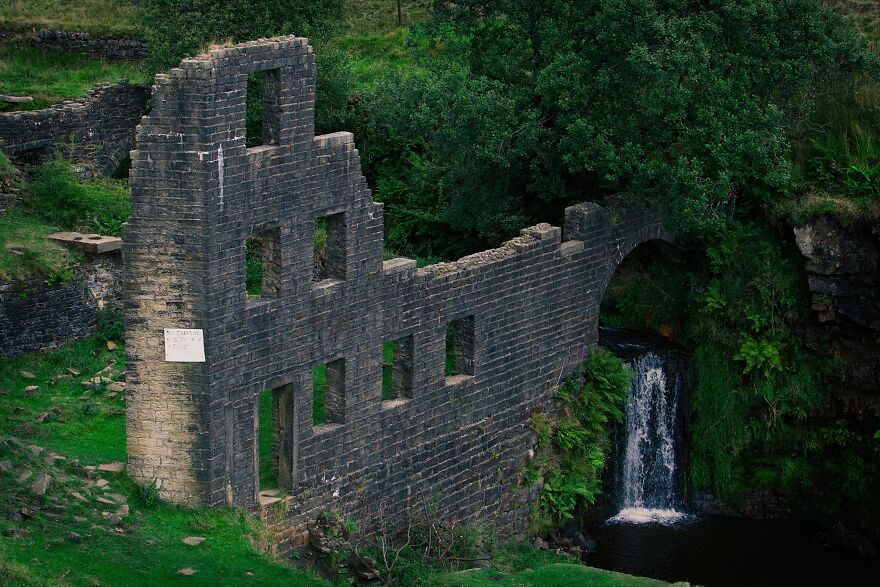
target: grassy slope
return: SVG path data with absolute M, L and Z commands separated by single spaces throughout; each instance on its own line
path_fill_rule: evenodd
M 0 445 L 0 461 L 9 458 L 16 465 L 13 473 L 2 473 L 0 504 L 3 510 L 24 505 L 38 514 L 32 519 L 17 523 L 5 517 L 0 521 L 0 528 L 24 528 L 32 531 L 30 538 L 0 538 L 0 584 L 3 577 L 3 561 L 19 565 L 17 581 L 42 580 L 51 585 L 108 584 L 148 585 L 184 582 L 191 584 L 227 584 L 231 581 L 257 585 L 288 583 L 307 586 L 325 584 L 308 573 L 282 565 L 257 552 L 249 542 L 261 540 L 259 524 L 247 514 L 233 510 L 197 510 L 161 505 L 149 507 L 136 487 L 122 474 L 98 474 L 110 481 L 110 491 L 126 496 L 132 511 L 114 526 L 100 512 L 115 509 L 91 500 L 84 504 L 69 495 L 72 490 L 85 494 L 88 472 L 73 464 L 49 470 L 54 479 L 46 498 L 31 496 L 29 488 L 32 478 L 18 484 L 15 479 L 26 467 L 36 474 L 42 462 L 27 463 Z M 24 441 L 47 448 L 84 464 L 94 465 L 125 459 L 124 403 L 121 394 L 107 391 L 106 386 L 86 390 L 80 383 L 110 365 L 113 380 L 124 370 L 123 350 L 108 351 L 99 339 L 93 338 L 66 345 L 53 352 L 34 354 L 0 361 L 0 438 L 14 433 Z M 50 380 L 69 368 L 77 369 L 82 375 L 50 385 Z M 192 535 L 207 537 L 202 545 L 191 547 L 180 543 L 183 537 Z M 178 568 L 191 567 L 198 572 L 190 578 L 177 574 Z M 80 544 L 67 539 L 66 532 L 75 532 L 84 538 Z M 28 385 L 38 385 L 39 391 L 30 397 L 23 392 Z M 57 519 L 50 517 L 61 504 L 65 508 Z M 34 379 L 23 377 L 21 370 L 32 372 Z
M 78 53 L 46 50 L 29 47 L 23 43 L 12 42 L 0 45 L 0 94 L 34 97 L 32 102 L 17 105 L 19 110 L 44 108 L 60 101 L 79 97 L 98 83 L 115 81 L 125 78 L 134 83 L 144 83 L 146 79 L 140 63 L 130 62 L 111 63 Z
M 36 274 L 52 275 L 69 268 L 78 262 L 81 256 L 62 246 L 45 239 L 46 235 L 59 230 L 76 230 L 116 234 L 129 213 L 128 187 L 126 181 L 97 179 L 81 184 L 66 163 L 56 161 L 42 167 L 37 175 L 25 184 L 25 201 L 0 216 L 0 279 L 20 280 Z
M 13 209 L 0 216 L 0 279 L 20 280 L 39 273 L 50 274 L 75 263 L 79 257 L 76 253 L 61 245 L 45 239 L 45 235 L 55 232 L 55 228 L 41 220 L 25 213 L 18 209 Z
M 529 569 L 515 573 L 507 574 L 492 570 L 482 569 L 434 576 L 427 579 L 424 584 L 439 587 L 519 587 L 524 586 L 547 587 L 657 587 L 668 584 L 660 581 L 601 570 L 576 564 L 556 563 L 534 569 Z
M 135 10 L 135 3 L 131 0 L 0 0 L 0 28 L 27 30 L 34 28 L 60 29 L 84 31 L 98 34 L 114 36 L 132 35 L 136 33 L 132 18 Z

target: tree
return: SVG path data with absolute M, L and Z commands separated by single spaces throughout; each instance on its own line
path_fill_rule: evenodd
M 500 94 L 528 94 L 527 102 L 538 111 L 544 129 L 541 149 L 519 182 L 529 186 L 529 199 L 534 202 L 567 202 L 619 191 L 655 198 L 665 203 L 681 228 L 700 232 L 716 230 L 738 198 L 755 204 L 790 187 L 792 171 L 789 159 L 790 137 L 810 111 L 818 95 L 855 70 L 876 75 L 877 63 L 841 17 L 815 0 L 463 0 L 448 2 L 435 2 L 436 20 L 453 25 L 462 41 L 458 46 L 474 77 L 484 77 L 501 85 Z

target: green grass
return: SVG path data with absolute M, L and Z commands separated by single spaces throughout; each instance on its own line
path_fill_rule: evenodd
M 446 587 L 567 587 L 575 586 L 592 587 L 658 587 L 668 583 L 583 566 L 578 564 L 554 564 L 534 570 L 527 570 L 511 574 L 485 569 L 459 572 L 430 577 L 425 582 L 425 586 Z
M 22 30 L 38 28 L 76 30 L 111 36 L 136 35 L 137 31 L 133 23 L 133 18 L 136 7 L 132 0 L 0 0 L 0 27 L 9 29 Z
M 117 377 L 125 368 L 124 352 L 120 349 L 109 351 L 98 336 L 83 341 L 67 344 L 52 352 L 29 354 L 0 361 L 0 388 L 7 393 L 0 396 L 0 435 L 16 435 L 38 444 L 50 438 L 52 448 L 88 463 L 105 462 L 124 459 L 124 405 L 121 395 L 108 392 L 105 385 L 85 388 L 81 383 L 109 365 Z M 76 369 L 82 375 L 59 381 L 54 384 L 50 383 L 53 377 L 65 374 L 68 368 Z M 17 428 L 25 423 L 31 423 L 36 432 L 30 436 Z M 32 423 L 35 416 L 49 411 L 50 417 L 37 425 Z M 31 385 L 39 386 L 39 391 L 31 396 L 24 394 L 24 388 Z M 35 380 L 22 376 L 21 370 L 35 374 Z
M 583 566 L 571 555 L 557 553 L 553 551 L 539 551 L 526 544 L 504 544 L 493 549 L 491 558 L 494 568 L 474 569 L 456 572 L 436 573 L 424 573 L 422 585 L 434 587 L 567 587 L 571 586 L 598 587 L 659 587 L 668 583 L 651 579 L 637 577 Z
M 41 218 L 48 223 L 60 226 L 66 230 L 92 231 L 107 235 L 121 236 L 122 224 L 126 222 L 131 212 L 130 198 L 127 181 L 97 178 L 86 182 L 80 182 L 69 163 L 57 157 L 53 162 L 40 167 L 34 179 L 26 184 L 26 188 L 29 193 L 24 202 L 24 206 L 33 215 Z
M 860 222 L 874 223 L 880 218 L 880 103 L 880 82 L 867 76 L 851 76 L 818 97 L 816 110 L 793 140 L 793 159 L 805 175 L 806 183 L 791 196 L 775 200 L 771 213 L 776 220 L 783 219 L 796 226 L 822 215 L 830 215 L 845 224 Z M 874 0 L 825 0 L 828 4 L 846 14 L 856 29 L 863 35 L 874 52 L 880 53 L 880 4 Z M 873 188 L 866 182 L 863 174 L 873 177 Z
M 0 215 L 0 279 L 9 280 L 22 280 L 36 274 L 53 275 L 78 262 L 80 258 L 79 254 L 58 243 L 45 239 L 45 235 L 55 232 L 57 228 L 40 219 L 26 213 L 19 206 L 7 211 L 4 215 Z
M 345 29 L 349 34 L 383 33 L 398 28 L 397 15 L 397 6 L 395 0 L 347 0 L 345 10 Z M 407 25 L 426 20 L 430 16 L 432 0 L 401 0 L 402 24 Z
M 326 364 L 315 366 L 313 372 L 313 425 L 320 425 L 326 422 L 325 398 L 326 382 Z
M 44 108 L 61 101 L 80 97 L 97 84 L 103 82 L 115 82 L 126 77 L 131 83 L 145 83 L 146 76 L 141 64 L 136 62 L 109 62 L 75 52 L 53 51 L 30 47 L 20 42 L 0 43 L 0 94 L 33 97 L 34 101 L 14 106 L 19 110 Z M 8 111 L 12 105 L 3 105 Z
M 395 346 L 395 342 L 391 341 L 387 341 L 383 344 L 382 397 L 383 400 L 390 400 L 394 399 L 393 384 L 393 357 Z
M 61 230 L 78 230 L 120 236 L 122 224 L 130 215 L 130 202 L 126 181 L 101 179 L 80 183 L 67 163 L 59 159 L 40 168 L 33 179 L 25 183 L 26 194 L 22 203 L 10 209 L 0 217 L 0 279 L 22 280 L 37 274 L 45 274 L 50 279 L 59 278 L 81 259 L 81 255 L 45 238 L 48 234 Z

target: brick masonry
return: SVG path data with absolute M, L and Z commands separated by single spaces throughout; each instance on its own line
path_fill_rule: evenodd
M 282 551 L 304 540 L 308 522 L 327 508 L 355 518 L 368 518 L 384 500 L 398 513 L 422 498 L 438 506 L 438 516 L 466 523 L 493 520 L 512 532 L 522 532 L 527 524 L 529 491 L 511 492 L 535 438 L 527 425 L 532 412 L 552 409 L 552 391 L 583 350 L 596 342 L 599 303 L 615 266 L 639 243 L 669 237 L 654 206 L 621 202 L 611 212 L 591 203 L 567 209 L 564 230 L 540 223 L 496 249 L 419 269 L 406 258 L 383 262 L 383 208 L 371 198 L 350 132 L 314 137 L 315 60 L 305 38 L 283 37 L 212 50 L 155 79 L 152 110 L 139 127 L 130 181 L 134 209 L 124 237 L 128 370 L 127 436 L 130 474 L 141 482 L 156 480 L 162 497 L 178 503 L 258 507 L 257 402 L 261 390 L 276 390 L 276 455 L 282 455 L 280 483 L 288 489 L 282 506 L 264 510 Z M 269 124 L 262 147 L 245 147 L 245 97 L 248 73 L 266 71 Z M 245 241 L 254 234 L 275 241 L 261 253 L 277 260 L 270 296 L 254 299 L 245 294 Z M 204 329 L 205 363 L 164 362 L 163 327 Z M 382 401 L 382 346 L 385 340 L 405 340 L 403 369 L 412 388 L 390 401 Z M 333 421 L 315 427 L 312 422 L 312 367 L 331 363 L 339 396 L 333 398 Z M 444 376 L 446 331 L 451 322 L 466 324 L 456 350 L 468 353 L 462 375 Z M 315 276 L 313 237 L 316 218 L 327 218 L 331 272 Z
M 30 111 L 0 113 L 0 149 L 9 156 L 34 163 L 50 159 L 59 148 L 69 160 L 94 166 L 98 173 L 110 176 L 128 155 L 133 146 L 134 127 L 146 111 L 149 93 L 147 88 L 121 80 L 115 84 L 99 84 L 80 99 L 65 101 L 49 108 Z

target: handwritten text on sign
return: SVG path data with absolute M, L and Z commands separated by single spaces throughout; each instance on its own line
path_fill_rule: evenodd
M 165 352 L 165 361 L 170 362 L 205 362 L 205 357 L 203 331 L 202 329 L 186 329 L 164 328 Z

